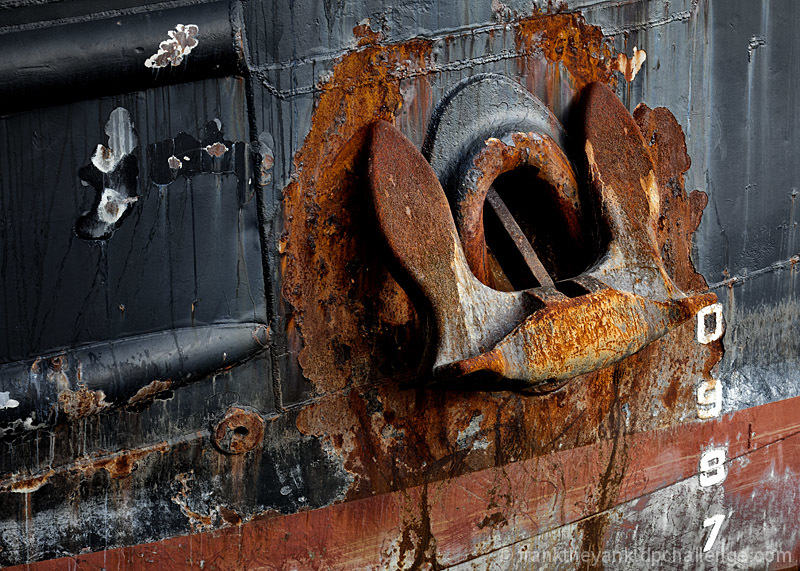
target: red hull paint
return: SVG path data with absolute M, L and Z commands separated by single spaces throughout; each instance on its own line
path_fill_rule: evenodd
M 791 501 L 800 492 L 795 475 L 800 474 L 800 420 L 796 413 L 800 397 L 731 413 L 713 421 L 696 422 L 665 430 L 624 435 L 620 439 L 555 453 L 422 486 L 291 515 L 259 518 L 239 526 L 151 543 L 15 567 L 11 569 L 136 569 L 140 568 L 253 569 L 335 569 L 412 567 L 427 560 L 442 568 L 472 559 L 481 569 L 483 558 L 503 552 L 558 527 L 579 522 L 586 547 L 593 520 L 599 515 L 591 509 L 602 490 L 614 453 L 629 455 L 615 507 L 605 514 L 614 518 L 593 550 L 597 557 L 612 543 L 618 549 L 626 544 L 625 534 L 636 529 L 635 515 L 665 491 L 674 504 L 691 505 L 694 499 L 702 504 L 702 496 L 686 497 L 680 485 L 696 481 L 701 453 L 710 447 L 727 446 L 727 476 L 722 484 L 722 504 L 729 514 L 719 539 L 728 551 L 763 548 L 791 552 L 791 560 L 773 564 L 773 568 L 795 567 L 800 560 L 800 514 Z M 668 548 L 687 553 L 699 550 L 707 540 L 709 529 L 693 528 L 689 517 L 682 538 L 651 536 L 646 549 Z M 767 537 L 749 536 L 747 521 L 764 522 L 766 508 L 784 510 L 773 515 L 781 529 Z

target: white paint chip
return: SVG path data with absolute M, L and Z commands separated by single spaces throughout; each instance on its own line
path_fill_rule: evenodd
M 198 44 L 197 37 L 199 33 L 199 27 L 194 24 L 177 24 L 174 30 L 168 30 L 169 39 L 161 42 L 158 51 L 147 59 L 144 64 L 147 68 L 164 68 L 168 66 L 179 66 L 189 54 Z
M 92 164 L 103 173 L 109 173 L 113 171 L 124 156 L 131 153 L 138 146 L 138 140 L 132 124 L 128 110 L 118 106 L 111 113 L 105 127 L 105 131 L 108 137 L 108 147 L 99 143 L 91 159 Z
M 637 49 L 634 45 L 632 57 L 628 58 L 626 54 L 620 52 L 617 56 L 615 64 L 616 69 L 622 73 L 627 82 L 632 82 L 640 70 L 647 57 L 646 51 Z
M 128 205 L 138 200 L 138 197 L 127 197 L 113 189 L 106 187 L 103 191 L 100 202 L 97 209 L 98 218 L 103 222 L 107 224 L 112 224 L 116 223 L 127 209 Z
M 0 392 L 0 410 L 5 409 L 15 408 L 19 406 L 19 402 L 17 400 L 10 398 L 10 392 Z
M 459 431 L 456 442 L 458 447 L 461 449 L 466 449 L 470 444 L 474 448 L 488 448 L 488 442 L 486 442 L 486 446 L 481 446 L 481 442 L 476 442 L 475 438 L 480 431 L 480 425 L 484 418 L 483 414 L 479 414 L 472 417 L 468 426 L 463 430 Z

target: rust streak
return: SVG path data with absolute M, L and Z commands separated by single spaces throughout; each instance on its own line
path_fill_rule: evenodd
M 697 477 L 698 443 L 715 438 L 729 438 L 735 449 L 730 450 L 730 459 L 747 458 L 747 462 L 731 461 L 724 487 L 726 505 L 734 505 L 738 513 L 761 513 L 766 498 L 779 504 L 790 490 L 797 490 L 794 475 L 800 470 L 800 438 L 796 433 L 798 397 L 736 412 L 707 423 L 689 423 L 662 431 L 639 433 L 625 429 L 625 453 L 618 447 L 615 454 L 607 441 L 589 446 L 554 452 L 551 458 L 518 462 L 504 470 L 497 468 L 449 478 L 440 484 L 408 488 L 395 493 L 370 495 L 358 501 L 340 503 L 321 509 L 279 517 L 258 517 L 239 526 L 154 542 L 15 567 L 13 569 L 59 569 L 76 564 L 90 568 L 124 568 L 137 561 L 143 567 L 156 569 L 174 567 L 176 562 L 197 561 L 208 554 L 220 554 L 216 567 L 236 569 L 243 565 L 275 567 L 275 561 L 296 563 L 299 568 L 400 568 L 400 554 L 403 562 L 447 566 L 463 563 L 468 565 L 480 556 L 592 515 L 592 506 L 637 501 L 645 503 L 659 490 L 669 491 L 673 484 Z M 771 446 L 750 450 L 735 438 L 753 424 L 777 435 Z M 745 549 L 751 544 L 752 536 L 729 536 L 728 549 Z M 672 536 L 680 549 L 697 549 L 696 536 Z M 617 531 L 631 521 L 619 520 L 620 511 L 599 515 L 611 519 Z M 797 526 L 786 526 L 783 537 L 792 538 Z M 624 454 L 627 458 L 624 472 L 615 467 Z M 677 497 L 675 506 L 694 501 Z M 624 399 L 624 382 L 621 378 L 620 404 Z M 618 421 L 624 423 L 624 412 L 620 406 Z M 388 546 L 387 537 L 397 538 L 397 542 Z M 793 524 L 798 520 L 795 511 L 789 521 Z M 562 499 L 564 509 L 553 509 Z M 654 550 L 664 547 L 660 544 L 650 544 Z M 619 427 L 607 427 L 612 435 Z M 743 516 L 732 521 L 748 521 Z
M 52 477 L 66 473 L 80 473 L 85 478 L 89 478 L 99 470 L 105 470 L 114 479 L 123 478 L 131 474 L 139 461 L 156 452 L 163 454 L 170 450 L 170 445 L 166 441 L 151 446 L 138 449 L 121 451 L 113 454 L 92 458 L 83 458 L 67 466 L 47 470 L 36 475 L 26 476 L 12 476 L 0 482 L 0 491 L 4 492 L 9 491 L 21 493 L 35 491 L 47 483 Z
M 574 81 L 577 90 L 595 81 L 614 84 L 611 66 L 614 56 L 610 43 L 604 36 L 600 28 L 586 24 L 582 14 L 556 14 L 521 20 L 516 29 L 516 42 L 518 51 L 527 54 L 532 54 L 540 50 L 550 62 L 562 64 Z

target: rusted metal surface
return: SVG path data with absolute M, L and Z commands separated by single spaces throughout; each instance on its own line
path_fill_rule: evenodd
M 659 556 L 667 569 L 746 569 L 758 556 L 780 558 L 770 569 L 794 569 L 800 561 L 800 521 L 792 504 L 798 499 L 794 483 L 800 468 L 800 428 L 794 411 L 799 403 L 793 399 L 735 413 L 712 422 L 688 424 L 644 433 L 628 433 L 623 429 L 617 438 L 553 453 L 544 458 L 522 459 L 504 468 L 493 468 L 321 509 L 282 517 L 267 517 L 215 532 L 205 532 L 154 543 L 60 559 L 31 566 L 36 570 L 59 569 L 68 564 L 83 569 L 124 567 L 157 568 L 172 566 L 203 569 L 268 568 L 348 569 L 366 567 L 382 569 L 441 569 L 608 568 L 641 569 Z M 703 454 L 696 442 L 728 443 L 724 467 L 727 477 L 713 500 L 702 484 L 697 470 Z M 703 514 L 710 500 L 731 516 L 714 550 L 703 552 L 710 530 L 703 526 Z M 780 518 L 763 518 L 764 509 L 775 510 Z
M 264 435 L 264 420 L 258 413 L 237 408 L 230 408 L 214 429 L 214 445 L 223 452 L 230 454 L 242 454 L 251 450 L 262 442 Z
M 422 351 L 412 330 L 416 318 L 411 302 L 379 262 L 381 256 L 371 237 L 368 211 L 358 192 L 368 127 L 374 118 L 390 118 L 402 103 L 398 84 L 392 73 L 396 65 L 410 73 L 423 68 L 430 46 L 427 41 L 415 41 L 405 45 L 385 47 L 371 46 L 345 57 L 336 67 L 334 78 L 323 89 L 315 114 L 314 126 L 296 156 L 297 179 L 284 190 L 286 230 L 281 246 L 284 282 L 283 294 L 294 309 L 288 319 L 287 328 L 295 346 L 299 345 L 299 361 L 305 375 L 317 383 L 318 391 L 339 390 L 351 383 L 362 383 L 378 367 L 391 366 L 391 360 L 408 363 Z M 390 347 L 394 357 L 387 354 Z
M 170 379 L 162 380 L 157 379 L 137 391 L 128 401 L 128 406 L 151 402 L 156 396 L 169 390 L 172 386 L 172 382 Z
M 363 497 L 449 479 L 493 466 L 510 466 L 526 457 L 540 462 L 560 446 L 570 449 L 593 442 L 614 442 L 612 425 L 632 433 L 671 425 L 693 416 L 694 390 L 685 380 L 697 375 L 708 379 L 722 352 L 718 342 L 697 351 L 691 322 L 682 325 L 618 365 L 577 379 L 549 397 L 531 398 L 513 393 L 475 394 L 417 388 L 403 390 L 391 382 L 359 388 L 374 376 L 352 365 L 377 361 L 375 351 L 367 352 L 362 339 L 344 335 L 354 325 L 365 322 L 366 313 L 346 309 L 368 293 L 365 281 L 341 274 L 341 260 L 356 258 L 373 273 L 377 254 L 369 255 L 361 227 L 354 223 L 325 230 L 325 220 L 340 220 L 343 213 L 353 211 L 351 195 L 363 200 L 363 181 L 348 187 L 337 174 L 351 162 L 356 147 L 365 145 L 366 125 L 385 116 L 358 106 L 367 98 L 350 98 L 347 89 L 323 90 L 306 147 L 327 158 L 314 163 L 305 149 L 297 160 L 298 177 L 285 192 L 288 224 L 282 247 L 288 261 L 284 294 L 294 307 L 293 318 L 303 335 L 300 363 L 322 398 L 303 408 L 296 422 L 302 432 L 320 438 L 353 477 L 346 496 L 348 504 Z M 438 538 L 428 531 L 429 503 L 415 496 L 400 526 L 379 535 L 382 546 L 396 537 L 395 561 L 425 563 L 437 560 Z M 407 256 L 416 256 L 415 263 L 428 264 L 440 254 L 454 255 L 454 230 L 445 224 L 431 231 L 445 233 L 440 240 L 402 226 L 406 208 L 399 209 L 398 226 L 407 232 Z M 606 480 L 603 494 L 598 495 L 593 509 L 607 509 L 618 501 L 619 478 L 629 454 L 618 453 L 602 470 Z M 432 177 L 404 163 L 403 144 L 393 139 L 391 156 L 402 176 L 430 181 Z M 485 522 L 484 528 L 502 527 L 502 518 L 484 505 L 478 522 Z M 415 216 L 441 224 L 443 219 L 428 208 L 415 209 L 413 198 L 408 206 Z M 373 544 L 355 543 L 357 561 L 374 561 Z M 463 558 L 474 557 L 493 548 L 476 541 L 462 551 Z M 414 81 L 418 93 L 413 105 L 427 101 L 425 75 Z M 398 314 L 410 316 L 405 322 L 417 339 L 418 326 L 414 313 L 405 308 Z M 686 289 L 694 273 L 672 276 L 678 288 Z M 595 521 L 590 536 L 601 538 L 606 527 Z M 354 129 L 358 136 L 340 142 L 329 134 L 350 133 Z M 393 301 L 408 309 L 411 305 L 403 293 Z M 657 236 L 648 205 L 647 222 L 653 229 L 647 239 Z M 330 80 L 335 87 L 353 85 L 348 79 Z M 336 79 L 346 69 L 347 55 L 334 73 Z M 673 165 L 663 164 L 663 171 L 680 178 Z M 687 246 L 681 257 L 687 268 L 692 268 Z M 657 229 L 666 240 L 672 239 L 669 227 Z M 325 540 L 302 534 L 311 545 Z M 316 179 L 303 173 L 315 164 Z M 445 287 L 441 280 L 431 278 L 431 287 Z M 348 112 L 353 106 L 360 112 L 358 120 Z M 337 291 L 349 291 L 345 305 Z M 388 275 L 384 279 L 397 292 L 397 287 Z M 437 198 L 437 212 L 447 207 Z M 338 177 L 335 184 L 328 183 L 327 175 Z M 349 354 L 334 350 L 346 344 Z M 677 147 L 684 142 L 672 132 Z M 673 347 L 694 347 L 689 353 Z M 360 291 L 352 289 L 354 281 L 361 284 Z
M 470 267 L 478 278 L 487 283 L 488 272 L 485 263 L 479 265 L 478 261 L 487 259 L 485 236 L 483 232 L 484 217 L 483 213 L 485 198 L 488 190 L 498 177 L 504 173 L 525 167 L 532 167 L 536 172 L 537 181 L 529 180 L 527 185 L 521 188 L 508 189 L 508 194 L 515 193 L 525 196 L 519 200 L 534 210 L 542 204 L 553 202 L 560 217 L 559 221 L 561 229 L 557 236 L 547 236 L 557 242 L 545 251 L 551 252 L 555 249 L 559 255 L 567 259 L 564 265 L 574 267 L 584 261 L 579 253 L 585 250 L 582 222 L 582 212 L 576 178 L 569 161 L 557 144 L 548 135 L 514 132 L 505 135 L 509 141 L 505 142 L 498 138 L 490 138 L 473 159 L 470 171 L 465 178 L 465 199 L 459 202 L 455 208 L 459 233 Z M 573 277 L 568 275 L 557 275 L 555 265 L 552 261 L 548 265 L 556 280 Z M 542 249 L 547 241 L 543 239 L 537 245 Z M 548 189 L 552 189 L 549 196 L 542 196 Z M 537 189 L 536 182 L 541 183 Z
M 541 53 L 551 62 L 562 64 L 569 73 L 570 79 L 578 90 L 595 81 L 609 82 L 614 83 L 616 79 L 611 72 L 611 61 L 614 57 L 613 51 L 600 27 L 587 25 L 581 14 L 556 14 L 539 18 L 523 19 L 517 24 L 515 40 L 518 49 L 523 53 L 534 55 Z M 532 59 L 520 58 L 519 62 L 522 67 L 533 64 Z M 528 79 L 533 79 L 532 75 L 523 73 Z
M 714 342 L 693 355 L 673 355 L 672 344 L 694 344 L 694 326 L 686 323 L 620 364 L 576 379 L 555 393 L 535 398 L 511 392 L 482 393 L 462 390 L 404 389 L 392 384 L 328 397 L 313 406 L 305 407 L 296 421 L 302 433 L 318 435 L 329 449 L 340 455 L 346 468 L 354 477 L 346 498 L 353 499 L 431 481 L 437 481 L 482 468 L 502 466 L 528 458 L 543 458 L 557 450 L 568 449 L 611 438 L 619 429 L 631 433 L 674 425 L 694 418 L 694 384 L 688 385 L 681 379 L 708 376 L 720 357 L 720 345 Z M 661 366 L 650 376 L 642 373 L 656 361 Z
M 488 352 L 445 364 L 438 373 L 446 378 L 458 377 L 481 371 L 491 371 L 504 378 L 528 382 L 534 386 L 550 380 L 564 380 L 608 366 L 630 356 L 681 323 L 693 318 L 698 310 L 717 300 L 713 294 L 681 300 L 670 304 L 655 302 L 610 288 L 596 293 L 587 293 L 575 299 L 554 300 L 537 310 Z
M 235 249 L 264 257 L 266 287 L 273 294 L 271 330 L 258 318 L 238 321 L 245 351 L 233 368 L 225 344 L 194 385 L 186 377 L 150 370 L 139 383 L 105 395 L 58 350 L 25 362 L 25 370 L 69 391 L 73 414 L 59 424 L 4 439 L 0 560 L 5 564 L 71 555 L 38 567 L 358 568 L 544 568 L 532 555 L 557 557 L 563 548 L 590 561 L 562 565 L 569 568 L 625 567 L 604 562 L 618 547 L 640 554 L 665 544 L 687 553 L 703 548 L 712 528 L 703 526 L 710 516 L 726 515 L 717 547 L 752 549 L 754 537 L 770 548 L 790 550 L 797 561 L 793 401 L 698 423 L 728 407 L 729 386 L 717 378 L 722 341 L 700 342 L 700 330 L 714 328 L 690 319 L 616 364 L 531 394 L 510 383 L 430 387 L 433 339 L 429 307 L 399 275 L 382 246 L 367 184 L 369 126 L 379 119 L 394 122 L 415 149 L 424 149 L 435 105 L 469 75 L 500 74 L 543 99 L 558 122 L 569 117 L 571 127 L 582 125 L 574 112 L 577 94 L 592 81 L 628 83 L 619 90 L 624 102 L 667 99 L 703 160 L 699 87 L 685 91 L 671 86 L 689 61 L 669 54 L 697 50 L 686 75 L 696 77 L 707 71 L 701 64 L 709 2 L 589 3 L 579 0 L 605 28 L 587 25 L 577 13 L 525 17 L 530 6 L 472 3 L 434 16 L 428 3 L 399 3 L 379 14 L 364 3 L 295 4 L 291 11 L 263 2 L 223 5 L 248 74 L 247 127 L 223 138 L 209 122 L 229 107 L 225 95 L 237 85 L 210 83 L 145 95 L 138 111 L 128 100 L 141 143 L 141 181 L 147 172 L 154 190 L 128 206 L 142 210 L 157 195 L 176 212 L 190 212 L 178 192 L 209 188 L 212 197 L 226 196 L 207 180 L 224 184 L 243 204 L 258 199 L 263 251 L 242 237 Z M 668 111 L 637 108 L 635 121 L 584 124 L 593 147 L 585 165 L 585 148 L 564 146 L 577 167 L 587 167 L 596 191 L 605 183 L 635 188 L 632 222 L 614 212 L 614 201 L 599 204 L 580 194 L 582 208 L 603 214 L 581 220 L 581 235 L 610 216 L 573 267 L 555 270 L 556 286 L 527 294 L 525 315 L 549 303 L 601 298 L 609 291 L 602 281 L 645 295 L 654 284 L 661 304 L 679 291 L 702 295 L 707 284 L 691 263 L 692 236 L 707 200 L 704 193 L 684 191 L 683 178 L 689 163 L 680 126 Z M 777 344 L 789 362 L 796 344 L 789 331 L 770 337 L 770 316 L 744 312 L 729 348 L 771 346 L 761 361 L 737 365 L 769 366 Z M 203 313 L 211 293 L 181 297 L 192 271 L 175 265 L 181 288 L 158 292 L 188 311 L 174 317 L 186 331 L 214 321 Z M 707 451 L 728 443 L 723 487 L 704 487 L 698 475 Z M 605 259 L 601 275 L 575 277 L 608 245 L 645 263 L 624 273 L 623 255 Z M 203 63 L 206 39 L 176 68 L 164 67 L 152 81 L 173 81 L 168 74 Z M 140 315 L 134 298 L 111 300 L 110 320 Z M 87 114 L 100 119 L 100 131 L 72 137 L 102 142 L 102 124 L 118 101 Z M 154 240 L 154 247 L 174 264 L 193 257 Z M 225 251 L 196 260 L 258 265 Z M 758 63 L 773 43 L 755 41 L 746 54 Z M 0 391 L 0 413 L 27 404 Z M 130 232 L 131 215 L 108 242 L 111 259 L 120 237 Z M 780 305 L 779 323 L 795 323 L 797 308 Z M 218 284 L 236 283 L 236 294 L 225 291 L 223 304 L 238 294 L 245 272 Z M 745 279 L 733 268 L 729 302 Z M 207 219 L 198 218 L 199 235 L 215 235 Z M 247 35 L 232 23 L 247 12 Z M 489 257 L 490 279 L 504 280 Z M 193 100 L 180 123 L 171 116 Z M 229 216 L 222 226 L 232 229 L 243 221 Z M 752 340 L 747 332 L 765 331 L 765 340 Z M 499 182 L 498 193 L 520 215 Z M 211 113 L 204 106 L 215 98 L 223 100 Z M 642 140 L 647 153 L 627 152 Z M 34 149 L 43 138 L 21 142 Z M 628 229 L 641 243 L 626 242 Z
M 572 166 L 562 150 L 567 146 L 566 135 L 554 113 L 540 100 L 509 78 L 495 74 L 479 74 L 459 82 L 444 95 L 432 113 L 422 151 L 436 173 L 448 197 L 461 241 L 472 272 L 485 284 L 501 290 L 526 289 L 542 283 L 517 270 L 520 262 L 508 249 L 517 250 L 513 241 L 509 244 L 502 225 L 494 232 L 490 217 L 484 217 L 484 200 L 489 187 L 494 184 L 502 198 L 509 205 L 542 256 L 549 271 L 558 279 L 573 276 L 587 268 L 591 258 L 584 245 L 578 186 Z M 485 223 L 492 243 L 488 246 L 484 229 Z
M 491 348 L 506 335 L 531 312 L 534 301 L 519 292 L 500 292 L 483 285 L 471 274 L 461 247 L 447 200 L 433 170 L 420 153 L 400 132 L 386 122 L 377 122 L 373 128 L 370 149 L 369 179 L 378 225 L 389 246 L 390 251 L 418 286 L 431 305 L 435 315 L 438 338 L 434 366 L 434 371 L 452 362 L 474 356 Z
M 705 281 L 692 265 L 690 259 L 682 255 L 674 256 L 673 252 L 691 251 L 691 238 L 699 225 L 703 211 L 708 202 L 708 195 L 698 190 L 687 193 L 684 187 L 684 175 L 691 165 L 691 160 L 687 153 L 682 129 L 673 115 L 666 108 L 651 109 L 641 103 L 635 110 L 633 115 L 648 146 L 656 168 L 656 176 L 660 195 L 659 199 L 660 209 L 656 229 L 660 256 L 669 275 L 687 291 L 700 291 L 706 289 Z
M 170 450 L 170 445 L 164 441 L 150 447 L 133 450 L 121 451 L 113 454 L 97 455 L 100 457 L 81 459 L 68 466 L 51 468 L 40 474 L 27 476 L 19 475 L 10 477 L 0 481 L 0 490 L 18 493 L 29 493 L 34 492 L 46 484 L 53 477 L 77 476 L 81 479 L 90 480 L 98 470 L 105 470 L 112 479 L 128 477 L 136 467 L 137 462 L 154 453 L 164 454 Z
M 608 366 L 636 352 L 717 299 L 713 294 L 686 297 L 671 281 L 655 249 L 655 223 L 660 211 L 660 194 L 655 177 L 655 167 L 635 122 L 611 91 L 596 83 L 584 89 L 586 150 L 600 221 L 605 227 L 593 235 L 609 234 L 608 251 L 586 275 L 608 290 L 573 295 L 571 300 L 551 287 L 543 307 L 530 312 L 530 299 L 515 292 L 496 292 L 479 283 L 468 270 L 441 185 L 424 157 L 396 130 L 383 121 L 375 124 L 370 149 L 369 180 L 380 230 L 387 239 L 390 251 L 429 301 L 435 314 L 438 340 L 433 372 L 446 379 L 489 370 L 504 378 L 536 385 L 550 380 L 561 381 Z M 579 234 L 580 223 L 578 191 L 564 154 L 555 150 L 555 143 L 529 148 L 544 136 L 514 136 L 512 146 L 489 138 L 487 146 L 519 149 L 507 154 L 518 159 L 482 175 L 490 180 L 465 193 L 471 203 L 461 211 L 462 228 L 472 251 L 485 249 L 483 234 L 477 230 L 483 219 L 483 203 L 494 176 L 519 165 L 521 160 L 539 167 L 552 163 L 540 156 L 554 155 L 557 176 L 545 174 L 541 177 L 551 183 L 561 204 L 558 210 L 574 213 L 565 219 L 572 235 Z M 473 259 L 482 270 L 485 257 L 480 255 Z M 619 135 L 619 141 L 607 135 L 604 129 Z M 609 154 L 597 160 L 594 153 Z M 620 163 L 621 156 L 633 164 Z
M 661 210 L 661 196 L 656 175 L 656 168 L 637 124 L 613 92 L 599 84 L 591 84 L 582 95 L 584 119 L 580 124 L 583 131 L 582 138 L 593 196 L 601 218 L 598 234 L 608 239 L 608 251 L 589 274 L 614 287 L 660 301 L 685 297 L 667 273 L 658 251 L 657 224 Z M 672 140 L 678 150 L 686 146 L 681 137 Z
M 90 391 L 84 386 L 80 386 L 79 390 L 73 391 L 68 389 L 60 392 L 58 396 L 58 410 L 65 415 L 70 420 L 76 420 L 98 413 L 111 405 L 105 399 L 105 394 L 102 390 L 94 391 Z
M 285 231 L 281 245 L 282 259 L 283 295 L 291 305 L 287 324 L 290 346 L 298 350 L 301 369 L 319 393 L 371 382 L 380 377 L 414 372 L 423 350 L 420 341 L 421 328 L 411 301 L 384 267 L 383 253 L 373 239 L 374 225 L 365 206 L 361 174 L 364 168 L 367 127 L 378 119 L 390 120 L 402 105 L 401 81 L 411 76 L 416 94 L 414 112 L 424 113 L 430 101 L 430 75 L 436 73 L 430 53 L 432 41 L 416 40 L 396 45 L 371 45 L 343 57 L 334 68 L 332 77 L 320 85 L 320 97 L 312 119 L 312 128 L 294 159 L 296 178 L 284 191 Z M 586 26 L 578 14 L 533 17 L 510 24 L 520 49 L 519 66 L 531 65 L 528 75 L 532 82 L 538 75 L 533 68 L 542 61 L 564 66 L 579 86 L 594 80 L 611 80 L 610 53 L 599 29 Z
M 386 270 L 374 237 L 375 223 L 358 213 L 366 197 L 364 178 L 368 125 L 379 119 L 391 119 L 402 95 L 396 75 L 380 69 L 383 60 L 395 71 L 398 46 L 372 46 L 343 58 L 322 88 L 309 135 L 295 161 L 297 175 L 284 192 L 287 227 L 280 247 L 284 257 L 284 296 L 293 306 L 289 327 L 304 375 L 309 378 L 320 399 L 302 408 L 296 423 L 302 433 L 319 438 L 353 478 L 345 496 L 348 501 L 437 482 L 493 466 L 510 466 L 524 458 L 540 460 L 561 446 L 570 449 L 594 442 L 613 442 L 621 431 L 632 433 L 671 426 L 693 416 L 695 375 L 708 379 L 722 352 L 720 343 L 697 348 L 693 323 L 687 322 L 617 365 L 581 377 L 550 396 L 534 398 L 511 392 L 479 394 L 449 390 L 398 387 L 395 382 L 418 378 L 424 338 L 415 305 Z M 437 278 L 453 270 L 437 265 L 436 259 L 452 260 L 458 250 L 455 227 L 446 222 L 447 203 L 443 196 L 422 208 L 415 197 L 397 211 L 397 231 L 405 235 L 397 247 L 423 268 L 432 290 L 449 288 L 454 282 Z M 436 542 L 425 526 L 428 502 L 412 501 L 413 509 L 399 529 L 386 533 L 397 541 L 396 556 L 404 561 L 431 562 Z M 660 208 L 650 211 L 648 192 L 658 189 L 653 162 L 645 153 L 646 179 L 654 183 L 642 188 L 638 178 L 634 178 L 639 195 L 632 216 L 645 215 L 645 245 L 638 249 L 658 260 L 655 220 Z M 399 124 L 424 126 L 431 98 L 425 66 L 429 59 L 405 58 L 403 66 L 415 64 L 413 108 L 397 119 Z M 561 18 L 521 23 L 520 31 L 538 27 L 529 42 L 586 34 L 587 49 L 602 48 L 592 40 L 594 32 Z M 433 184 L 436 177 L 404 161 L 409 142 L 392 138 L 384 163 L 406 179 Z M 619 453 L 601 469 L 607 479 L 593 509 L 607 509 L 615 504 L 627 454 Z M 391 374 L 379 342 L 389 323 L 409 341 L 399 344 L 408 354 L 405 367 L 396 355 Z M 595 68 L 567 71 L 578 87 L 597 79 L 610 80 L 607 64 Z M 659 290 L 674 293 L 687 287 L 689 275 L 679 275 Z M 663 268 L 646 263 L 640 274 L 662 278 L 667 275 Z M 638 127 L 629 116 L 622 128 L 634 127 L 629 140 L 643 146 Z M 464 551 L 465 559 L 488 551 L 492 547 L 477 544 Z M 526 52 L 533 66 L 538 54 L 558 54 L 548 46 L 539 53 L 533 46 Z M 484 509 L 485 529 L 502 521 Z M 406 205 L 415 219 L 433 222 L 409 227 Z M 602 537 L 605 527 L 596 522 L 591 537 Z M 549 27 L 558 24 L 570 27 L 562 35 Z M 681 253 L 686 267 L 691 267 L 688 247 Z M 664 164 L 663 170 L 678 178 L 674 165 Z M 420 41 L 414 49 L 425 54 L 429 44 Z M 471 328 L 465 325 L 462 340 L 469 340 Z M 385 376 L 391 379 L 369 387 L 371 382 Z M 358 260 L 361 266 L 348 266 L 345 260 Z M 372 556 L 362 552 L 360 561 L 371 561 Z M 380 299 L 378 313 L 370 299 Z M 399 78 L 410 72 L 400 66 Z M 563 63 L 574 62 L 568 53 Z M 673 141 L 682 148 L 682 137 Z

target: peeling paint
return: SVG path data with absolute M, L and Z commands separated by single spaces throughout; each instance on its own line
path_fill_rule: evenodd
M 128 477 L 137 468 L 137 463 L 154 453 L 164 454 L 169 451 L 169 445 L 165 442 L 161 442 L 145 448 L 121 451 L 116 453 L 78 459 L 69 465 L 56 468 L 49 468 L 33 474 L 19 474 L 0 480 L 0 491 L 11 491 L 17 493 L 29 493 L 40 489 L 53 478 L 65 474 L 76 474 L 85 479 L 89 479 L 100 470 L 107 472 L 111 478 L 116 479 Z
M 81 385 L 78 391 L 67 390 L 61 391 L 58 396 L 59 410 L 71 420 L 81 419 L 99 412 L 111 406 L 111 404 L 105 400 L 105 393 L 101 390 L 92 391 Z
M 697 323 L 696 327 L 697 333 L 697 339 L 699 343 L 706 344 L 720 339 L 724 331 L 724 325 L 722 311 L 722 305 L 718 303 L 714 303 L 703 308 L 696 314 Z
M 759 48 L 765 46 L 767 42 L 765 36 L 761 35 L 753 35 L 748 42 L 748 46 L 747 50 L 748 54 L 748 62 L 751 62 L 753 53 Z
M 273 136 L 269 132 L 264 132 L 259 135 L 258 146 L 258 151 L 260 158 L 257 175 L 257 184 L 262 187 L 271 183 L 273 178 L 272 170 L 275 164 L 274 147 L 275 145 Z
M 184 132 L 179 132 L 176 136 L 156 142 L 148 146 L 149 174 L 151 182 L 157 185 L 169 185 L 181 176 L 189 178 L 201 173 L 235 173 L 248 153 L 248 146 L 243 142 L 234 142 L 224 136 L 222 122 L 217 118 L 207 122 L 198 137 Z M 248 195 L 246 180 L 239 180 L 242 195 Z
M 10 398 L 10 394 L 7 390 L 3 392 L 0 392 L 0 409 L 15 408 L 19 406 L 19 401 L 14 399 Z
M 104 129 L 108 137 L 108 146 L 98 145 L 89 164 L 81 168 L 78 173 L 82 184 L 93 187 L 95 191 L 94 207 L 77 220 L 75 228 L 77 235 L 86 240 L 106 240 L 112 235 L 130 209 L 130 205 L 137 201 L 138 162 L 133 153 L 138 144 L 138 139 L 128 112 L 125 108 L 119 107 L 112 111 Z
M 174 30 L 168 30 L 169 39 L 160 43 L 158 51 L 147 59 L 144 64 L 147 68 L 163 68 L 169 66 L 179 66 L 183 61 L 198 44 L 197 37 L 199 33 L 199 27 L 194 24 L 177 24 Z
M 202 531 L 210 528 L 217 511 L 213 510 L 205 514 L 197 512 L 190 507 L 191 488 L 194 481 L 194 471 L 176 474 L 174 478 L 174 488 L 176 492 L 171 501 L 180 507 L 181 511 L 188 519 L 192 527 L 195 532 Z
M 100 202 L 97 208 L 97 214 L 99 221 L 107 225 L 112 225 L 119 221 L 130 205 L 138 200 L 138 197 L 127 197 L 113 189 L 105 188 L 101 196 Z
M 353 34 L 357 42 L 357 46 L 362 46 L 379 43 L 384 37 L 384 35 L 380 29 L 376 30 L 373 29 L 371 19 L 369 18 L 364 18 L 358 25 L 353 28 Z
M 223 143 L 219 142 L 215 142 L 215 143 L 205 146 L 204 150 L 210 155 L 218 158 L 223 156 L 225 152 L 229 150 L 227 146 Z
M 475 437 L 479 434 L 481 427 L 480 425 L 484 418 L 483 414 L 479 414 L 472 417 L 468 426 L 463 430 L 459 431 L 456 440 L 457 446 L 461 449 L 465 449 L 471 446 L 474 448 L 486 448 L 489 444 L 484 440 L 480 441 L 480 444 L 476 446 L 477 441 Z
M 98 145 L 91 159 L 92 164 L 103 173 L 109 173 L 116 169 L 121 159 L 132 152 L 138 146 L 138 139 L 131 121 L 129 112 L 125 108 L 119 107 L 112 111 L 106 124 L 105 131 L 108 136 L 108 147 L 101 144 Z
M 128 401 L 128 405 L 132 405 L 137 404 L 151 400 L 157 395 L 170 389 L 172 382 L 169 378 L 165 380 L 155 380 L 138 390 Z
M 631 82 L 634 80 L 647 58 L 646 51 L 637 49 L 636 45 L 633 48 L 633 55 L 629 58 L 625 53 L 618 53 L 615 63 L 615 69 L 621 72 L 627 82 Z

